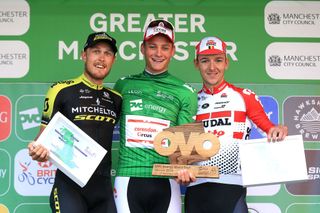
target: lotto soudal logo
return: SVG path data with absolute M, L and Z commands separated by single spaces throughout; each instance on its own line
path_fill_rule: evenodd
M 138 111 L 143 110 L 143 106 L 142 99 L 139 99 L 135 100 L 131 100 L 130 103 L 130 111 Z
M 0 96 L 0 130 L 1 128 L 0 135 L 0 142 L 5 140 L 9 137 L 11 130 L 11 102 L 9 98 L 5 96 Z
M 294 134 L 301 134 L 305 142 L 312 141 L 320 141 L 319 133 L 320 134 L 319 128 L 320 130 L 320 96 L 313 96 L 307 97 L 301 96 L 303 97 L 290 97 L 285 100 L 284 105 L 284 122 L 288 127 L 289 131 L 289 135 Z
M 27 142 L 34 139 L 35 135 L 38 133 L 40 124 L 41 124 L 41 110 L 43 107 L 44 96 L 42 95 L 24 95 L 19 98 L 16 103 L 16 123 L 15 127 L 17 137 L 22 141 L 26 141 Z

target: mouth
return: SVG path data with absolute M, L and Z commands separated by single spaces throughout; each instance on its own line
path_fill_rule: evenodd
M 217 76 L 219 73 L 217 72 L 208 72 L 207 75 L 213 77 Z
M 155 63 L 161 63 L 165 60 L 164 59 L 156 58 L 152 58 L 152 61 Z
M 95 68 L 100 69 L 105 69 L 106 67 L 104 64 L 98 63 L 94 65 Z

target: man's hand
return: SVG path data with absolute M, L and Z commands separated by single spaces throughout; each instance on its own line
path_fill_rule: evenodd
M 179 183 L 179 184 L 187 186 L 188 185 L 192 182 L 195 182 L 196 181 L 196 177 L 194 176 L 193 172 L 190 171 L 186 169 L 183 169 L 179 171 L 178 174 L 177 178 L 174 179 Z
M 267 135 L 268 140 L 269 142 L 272 141 L 272 142 L 281 141 L 286 137 L 288 133 L 288 129 L 287 126 L 281 125 L 277 125 L 279 126 L 275 126 L 270 129 Z
M 32 159 L 37 161 L 40 162 L 44 162 L 48 160 L 49 158 L 49 152 L 46 148 L 39 144 L 37 145 L 35 145 L 35 141 L 33 141 L 28 144 L 29 156 L 31 156 Z

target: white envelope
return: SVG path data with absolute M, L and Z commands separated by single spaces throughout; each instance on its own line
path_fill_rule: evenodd
M 41 144 L 47 148 L 50 152 L 50 158 L 49 160 L 65 174 L 79 185 L 79 186 L 84 187 L 103 158 L 107 152 L 106 150 L 83 131 L 58 111 L 51 120 L 35 143 L 34 145 Z
M 301 135 L 294 135 L 285 137 L 285 140 L 278 142 L 267 142 L 267 138 L 243 141 L 240 145 L 240 154 L 243 183 L 244 186 L 263 185 L 267 184 L 284 183 L 288 182 L 308 180 L 306 161 L 303 140 Z

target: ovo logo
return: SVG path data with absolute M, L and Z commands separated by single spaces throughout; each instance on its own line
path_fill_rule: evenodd
M 9 136 L 11 131 L 11 103 L 8 97 L 0 95 L 0 130 L 1 128 L 0 135 L 0 141 L 6 140 Z
M 201 122 L 197 123 L 193 123 L 169 128 L 165 129 L 165 131 L 161 132 L 155 137 L 154 142 L 154 147 L 157 152 L 161 155 L 168 156 L 174 153 L 178 150 L 180 150 L 182 156 L 190 156 L 194 149 L 197 154 L 203 157 L 210 157 L 218 153 L 220 147 L 220 143 L 218 139 L 215 135 L 208 133 L 204 133 L 203 127 Z M 187 140 L 185 136 L 189 136 Z

